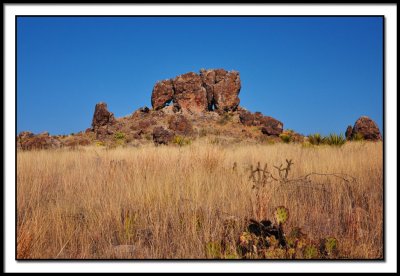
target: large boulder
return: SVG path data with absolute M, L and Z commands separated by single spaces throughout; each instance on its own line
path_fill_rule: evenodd
M 202 81 L 200 76 L 192 72 L 187 73 L 177 77 L 173 80 L 174 88 L 174 94 L 173 98 L 175 106 L 180 110 L 193 112 L 198 113 L 204 112 L 208 110 L 207 94 L 206 90 L 202 85 Z
M 157 110 L 162 108 L 172 101 L 174 93 L 174 90 L 173 83 L 170 79 L 162 81 L 158 82 L 157 82 L 153 89 L 151 99 L 151 101 L 153 109 Z
M 263 134 L 271 136 L 278 136 L 282 133 L 283 129 L 283 123 L 269 116 L 265 116 L 260 112 L 251 113 L 251 112 L 245 110 L 241 110 L 239 116 L 240 121 L 243 125 L 250 126 L 258 126 L 260 127 Z
M 171 116 L 171 118 L 169 120 L 169 129 L 170 129 L 175 132 L 182 135 L 190 135 L 193 131 L 192 123 L 184 116 L 182 115 L 174 115 L 176 116 Z
M 238 96 L 241 88 L 241 83 L 240 79 L 239 72 L 235 71 L 227 71 L 223 69 L 213 69 L 211 70 L 201 70 L 200 73 L 203 82 L 203 86 L 206 88 L 207 94 L 208 110 L 213 110 L 214 109 L 218 111 L 232 111 L 236 110 L 240 102 L 240 100 Z
M 106 103 L 101 102 L 96 104 L 95 109 L 95 110 L 92 121 L 92 126 L 93 130 L 95 130 L 101 127 L 113 124 L 115 121 L 114 115 L 113 113 L 108 111 Z
M 241 88 L 241 84 L 239 72 L 235 71 L 227 71 L 223 69 L 208 69 L 210 70 L 201 69 L 199 75 L 193 72 L 186 73 L 175 78 L 157 82 L 153 89 L 151 100 L 153 109 L 156 110 L 163 108 L 172 101 L 173 112 L 184 111 L 188 111 L 192 113 L 200 113 L 215 110 L 219 112 L 235 111 L 238 107 L 240 100 L 238 96 Z
M 169 144 L 172 140 L 174 136 L 174 133 L 165 129 L 161 126 L 157 127 L 156 126 L 153 130 L 153 140 L 155 144 L 155 145 L 159 145 L 163 144 L 165 145 Z
M 352 135 L 353 129 L 351 125 L 349 125 L 346 130 L 345 134 L 346 140 L 350 140 L 352 139 Z
M 361 116 L 355 123 L 352 132 L 352 137 L 353 137 L 358 134 L 359 136 L 363 137 L 364 140 L 371 140 L 373 141 L 382 140 L 382 138 L 381 134 L 377 125 L 373 120 L 366 116 Z

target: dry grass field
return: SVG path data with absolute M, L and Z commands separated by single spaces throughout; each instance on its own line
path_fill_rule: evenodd
M 249 145 L 215 145 L 201 140 L 186 146 L 144 146 L 140 147 L 107 149 L 103 147 L 84 147 L 72 150 L 17 151 L 17 259 L 107 259 L 111 258 L 146 259 L 177 259 L 242 258 L 237 252 L 238 240 L 251 219 L 260 220 L 273 217 L 273 211 L 278 206 L 285 206 L 291 213 L 285 228 L 301 227 L 302 231 L 315 240 L 325 237 L 335 237 L 338 241 L 339 258 L 364 259 L 383 259 L 383 148 L 381 142 L 347 142 L 343 147 L 325 146 L 305 146 L 298 144 Z M 272 181 L 259 190 L 253 188 L 257 175 L 252 180 L 250 168 L 265 165 L 274 178 L 278 179 L 278 171 L 274 166 L 286 165 L 286 159 L 294 161 L 287 178 L 298 181 Z

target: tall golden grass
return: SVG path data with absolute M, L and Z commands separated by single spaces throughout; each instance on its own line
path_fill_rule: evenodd
M 110 258 L 157 259 L 196 259 L 213 258 L 206 251 L 206 244 L 223 240 L 227 252 L 235 252 L 237 240 L 251 218 L 258 220 L 271 217 L 275 206 L 285 205 L 290 211 L 288 226 L 299 226 L 306 233 L 316 239 L 332 235 L 338 239 L 341 258 L 374 259 L 383 258 L 383 143 L 349 142 L 342 147 L 319 146 L 309 147 L 293 144 L 219 146 L 204 142 L 196 142 L 188 146 L 180 147 L 171 146 L 107 149 L 100 147 L 87 147 L 74 150 L 57 150 L 17 152 L 17 259 L 61 258 L 84 259 Z M 312 173 L 329 174 L 345 174 L 355 178 L 356 182 L 347 182 L 340 177 L 321 175 L 310 176 L 311 182 L 266 187 L 264 195 L 260 200 L 256 200 L 250 178 L 249 167 L 258 163 L 265 164 L 274 172 L 273 165 L 285 164 L 285 159 L 291 159 L 294 163 L 289 175 L 292 179 Z

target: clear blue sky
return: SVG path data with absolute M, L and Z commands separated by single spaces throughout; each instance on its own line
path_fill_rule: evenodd
M 151 106 L 151 92 L 156 81 L 173 77 L 191 71 L 197 72 L 202 68 L 220 68 L 239 70 L 243 87 L 240 93 L 241 105 L 251 111 L 260 111 L 283 122 L 285 128 L 293 129 L 300 133 L 307 134 L 318 132 L 324 134 L 343 133 L 349 124 L 353 125 L 358 117 L 365 115 L 376 121 L 381 131 L 383 126 L 382 53 L 382 30 L 383 18 L 376 17 L 157 17 L 18 17 L 17 24 L 17 131 L 29 130 L 35 133 L 48 131 L 52 134 L 67 134 L 84 130 L 90 126 L 95 104 L 103 100 L 116 117 L 128 115 L 141 106 Z

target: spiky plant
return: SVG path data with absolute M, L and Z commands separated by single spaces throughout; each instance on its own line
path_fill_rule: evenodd
M 346 140 L 342 133 L 338 135 L 333 133 L 326 137 L 326 144 L 336 146 L 341 146 L 345 144 Z
M 325 136 L 324 138 L 321 134 L 317 133 L 314 133 L 316 134 L 312 134 L 308 136 L 308 140 L 310 144 L 315 145 L 319 145 L 324 143 L 325 141 Z

